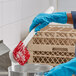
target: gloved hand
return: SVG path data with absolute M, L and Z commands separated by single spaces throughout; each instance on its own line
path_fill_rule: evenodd
M 58 13 L 46 14 L 46 13 L 42 13 L 36 16 L 34 19 L 29 29 L 30 33 L 33 28 L 36 27 L 35 29 L 35 32 L 40 31 L 40 29 L 44 28 L 45 26 L 47 26 L 50 22 L 62 23 L 63 24 L 67 23 L 67 15 L 66 12 L 57 12 Z M 38 26 L 37 25 L 38 25 Z M 36 26 L 37 26 L 37 27 Z
M 71 75 L 76 74 L 76 57 L 74 58 L 68 62 L 66 63 L 61 64 L 55 67 L 47 73 L 43 74 L 46 76 L 73 76 Z

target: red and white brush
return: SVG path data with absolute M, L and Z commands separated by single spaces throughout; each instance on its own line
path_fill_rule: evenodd
M 22 42 L 21 40 L 14 50 L 9 53 L 10 58 L 12 62 L 17 63 L 17 61 L 20 65 L 24 65 L 28 60 L 30 56 L 29 52 L 26 47 L 28 43 L 32 38 L 35 34 L 34 28 L 28 35 L 24 41 Z
M 34 30 L 36 29 L 33 29 L 28 35 L 24 41 L 22 41 L 24 42 L 20 41 L 16 48 L 12 51 L 10 51 L 9 55 L 11 60 L 13 63 L 17 63 L 17 61 L 20 65 L 24 65 L 28 60 L 30 56 L 29 52 L 26 47 L 28 43 L 32 38 L 34 36 L 36 32 Z M 50 7 L 45 13 L 52 13 L 54 11 L 54 7 Z

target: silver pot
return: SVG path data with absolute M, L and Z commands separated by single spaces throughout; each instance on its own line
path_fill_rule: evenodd
M 41 64 L 26 64 L 23 66 L 18 65 L 12 66 L 11 65 L 8 69 L 8 76 L 44 76 L 44 72 L 45 73 L 51 70 L 53 67 L 49 65 Z

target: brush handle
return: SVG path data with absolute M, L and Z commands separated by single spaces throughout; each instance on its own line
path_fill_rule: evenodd
M 35 27 L 28 35 L 24 41 L 23 42 L 26 47 L 28 43 L 31 39 L 32 39 L 36 32 L 35 31 Z M 52 13 L 53 13 L 54 9 L 54 7 L 49 7 L 48 10 L 45 11 L 45 13 L 49 13 L 47 14 Z
M 28 35 L 24 41 L 23 42 L 26 47 L 27 45 L 31 39 L 32 39 L 36 32 L 35 33 L 35 29 L 33 29 Z

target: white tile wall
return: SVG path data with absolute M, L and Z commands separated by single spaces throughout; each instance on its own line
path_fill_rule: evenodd
M 21 11 L 20 10 L 21 10 L 21 7 L 20 8 L 21 4 L 20 4 L 21 2 L 20 2 L 21 0 L 19 0 L 19 1 L 18 0 L 12 0 L 12 1 L 5 2 L 3 3 L 3 25 L 9 24 L 9 23 L 12 23 L 18 20 L 20 20 L 21 19 Z M 17 2 L 18 1 L 18 2 Z
M 18 44 L 18 43 L 21 39 L 21 22 L 17 22 L 17 23 L 10 24 L 5 26 L 4 28 L 3 26 L 3 39 L 5 44 L 11 49 L 12 48 L 17 44 Z
M 58 11 L 66 11 L 67 12 L 76 11 L 76 0 L 58 0 Z
M 22 26 L 21 30 L 22 34 L 21 33 L 21 38 L 23 41 L 29 32 L 29 28 L 31 24 L 33 19 L 35 16 L 31 17 L 26 20 L 23 20 L 22 23 L 21 28 Z
M 42 11 L 48 8 L 49 7 L 49 3 L 47 2 L 50 0 L 45 1 L 47 0 L 43 1 L 45 0 L 40 1 L 42 0 L 36 0 L 38 1 L 34 0 L 10 0 L 12 1 L 8 0 L 10 1 L 3 2 L 3 23 L 2 21 L 3 25 L 17 21 L 22 20 L 20 19 L 25 19 L 26 18 L 27 20 L 28 17 L 31 18 L 29 17 L 35 14 L 38 14 L 40 11 L 41 9 Z M 40 4 L 40 2 L 41 2 L 41 3 Z M 43 2 L 44 2 L 44 3 L 43 4 Z
M 2 34 L 4 33 L 1 31 L 3 31 L 1 27 L 2 23 L 2 2 L 0 2 L 0 40 L 4 39 L 3 38 Z
M 22 13 L 22 17 L 26 17 L 26 18 L 31 16 L 35 14 L 37 14 L 42 11 L 43 11 L 49 7 L 49 0 L 22 0 L 22 11 L 21 9 Z
M 2 12 L 2 8 L 3 4 L 4 3 L 0 2 L 0 27 L 2 24 L 2 14 L 3 16 Z
M 6 1 L 10 1 L 8 0 L 0 0 L 0 2 Z
M 3 28 L 0 28 L 0 40 L 3 40 Z
M 29 26 L 30 26 L 33 19 L 37 14 L 45 10 L 49 7 L 49 0 L 44 0 L 46 1 L 42 0 L 0 0 L 0 40 L 2 39 L 7 46 L 11 49 L 17 44 L 18 44 L 19 41 L 25 38 L 28 32 L 29 28 Z

